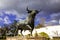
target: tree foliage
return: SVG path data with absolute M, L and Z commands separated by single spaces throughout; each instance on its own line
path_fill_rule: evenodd
M 45 26 L 42 24 L 38 24 L 37 27 L 34 27 L 37 29 Z
M 17 35 L 18 29 L 17 25 L 17 21 L 15 19 L 13 23 L 10 27 L 11 28 L 11 32 L 15 35 Z
M 38 34 L 42 37 L 44 37 L 49 38 L 48 34 L 44 32 L 42 32 Z

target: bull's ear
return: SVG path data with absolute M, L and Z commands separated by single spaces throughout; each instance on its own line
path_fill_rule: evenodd
M 27 6 L 26 10 L 29 11 L 28 7 Z
M 31 13 L 31 10 L 28 9 L 28 6 L 26 9 L 28 13 Z

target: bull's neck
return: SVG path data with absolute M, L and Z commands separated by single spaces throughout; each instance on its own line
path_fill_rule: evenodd
M 28 15 L 28 23 L 30 24 L 34 24 L 34 20 L 36 15 Z

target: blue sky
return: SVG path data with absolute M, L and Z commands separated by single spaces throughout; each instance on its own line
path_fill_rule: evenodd
M 0 26 L 3 26 L 3 24 L 9 24 L 12 23 L 14 20 L 20 20 L 21 23 L 23 23 L 27 16 L 28 16 L 26 9 L 27 7 L 32 10 L 34 9 L 34 10 L 37 10 L 40 11 L 39 14 L 37 14 L 35 19 L 35 26 L 37 26 L 40 23 L 44 22 L 45 25 L 59 25 L 59 26 L 51 26 L 49 27 L 49 26 L 47 26 L 43 28 L 42 29 L 40 28 L 41 30 L 38 30 L 38 33 L 39 31 L 44 31 L 47 32 L 50 36 L 57 35 L 52 32 L 55 32 L 56 33 L 57 30 L 59 32 L 59 35 L 58 36 L 60 36 L 60 29 L 59 28 L 60 28 L 60 0 L 0 0 Z M 43 21 L 41 19 L 45 19 Z M 41 11 L 40 10 L 41 10 Z M 36 31 L 36 30 L 35 31 Z
M 26 8 L 28 5 L 29 9 L 43 10 L 39 12 L 40 13 L 36 15 L 35 24 L 35 25 L 39 25 L 37 24 L 41 23 L 41 18 L 44 18 L 45 22 L 43 23 L 46 25 L 55 25 L 59 24 L 60 16 L 60 0 L 0 0 L 0 25 L 1 25 L 5 23 L 5 24 L 9 24 L 10 23 L 14 21 L 12 20 L 21 20 L 22 21 L 23 19 L 24 21 L 27 16 L 28 15 L 26 11 Z
M 4 10 L 0 11 L 1 16 L 0 14 L 0 25 L 13 23 L 14 20 L 21 20 L 19 21 L 25 20 L 28 15 L 27 13 L 25 14 L 20 14 L 16 11 L 15 10 L 11 10 L 5 11 L 7 10 Z M 52 14 L 51 12 L 51 15 L 49 11 L 49 15 L 46 11 L 47 14 L 44 14 L 46 13 L 42 11 L 43 12 L 38 12 L 40 13 L 36 15 L 35 22 L 35 26 L 36 26 L 42 22 L 41 18 L 42 19 L 44 19 L 43 22 L 44 20 L 44 24 L 49 25 L 55 25 L 59 24 L 58 20 L 59 20 L 60 13 L 57 14 L 55 13 Z M 57 17 L 57 18 L 56 19 L 56 17 Z

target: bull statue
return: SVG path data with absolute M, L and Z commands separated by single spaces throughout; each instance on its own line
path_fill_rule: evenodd
M 28 7 L 26 8 L 28 15 L 26 18 L 25 22 L 23 23 L 18 23 L 18 30 L 21 30 L 21 33 L 23 36 L 22 31 L 25 30 L 30 30 L 31 32 L 31 36 L 32 34 L 32 32 L 34 28 L 34 22 L 36 14 L 40 13 L 39 12 L 38 10 L 29 10 Z

